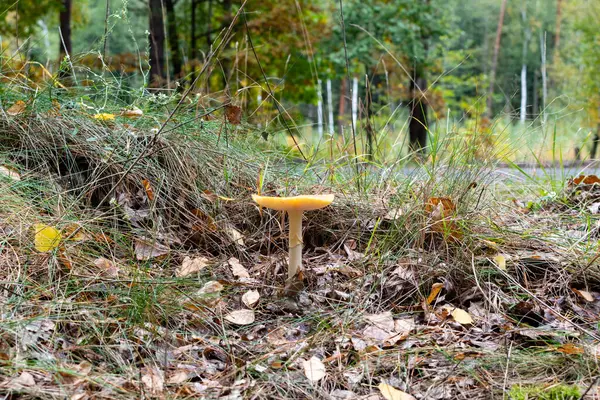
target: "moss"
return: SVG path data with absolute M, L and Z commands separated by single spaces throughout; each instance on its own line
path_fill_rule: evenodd
M 580 398 L 581 394 L 579 388 L 575 386 L 565 385 L 560 385 L 547 388 L 542 386 L 528 385 L 526 386 L 516 385 L 512 387 L 509 393 L 509 399 L 514 400 L 576 400 Z

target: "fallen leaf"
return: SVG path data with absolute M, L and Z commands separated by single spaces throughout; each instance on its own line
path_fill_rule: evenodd
M 415 322 L 413 318 L 407 318 L 405 319 L 399 319 L 394 321 L 394 331 L 398 333 L 409 333 L 413 331 L 416 327 L 416 326 Z
M 595 184 L 600 183 L 600 178 L 599 178 L 595 175 L 583 175 L 583 174 L 578 177 L 573 179 L 572 182 L 576 185 L 584 184 L 587 185 L 591 185 Z
M 174 373 L 168 378 L 167 383 L 170 384 L 179 384 L 184 382 L 190 379 L 189 372 L 184 370 L 179 370 Z
M 388 332 L 394 331 L 394 322 L 392 313 L 389 311 L 383 313 L 366 315 L 365 318 L 368 322 L 377 327 Z
M 385 341 L 394 335 L 394 333 L 380 328 L 376 326 L 367 326 L 363 331 L 363 337 L 367 339 L 371 339 L 379 342 L 383 342 Z
M 397 220 L 403 216 L 403 210 L 399 208 L 395 208 L 388 210 L 386 214 L 383 217 L 383 219 L 391 221 Z
M 572 343 L 566 343 L 557 348 L 556 347 L 556 351 L 566 354 L 573 355 L 584 354 L 584 349 Z
M 122 116 L 129 118 L 138 118 L 142 116 L 143 116 L 143 111 L 140 109 L 134 106 L 133 108 L 124 110 L 121 113 Z
M 217 293 L 223 290 L 225 288 L 224 287 L 220 282 L 216 281 L 210 281 L 205 283 L 201 289 L 196 294 L 200 296 L 204 295 Z
M 28 373 L 30 372 L 23 371 L 20 375 L 20 376 L 12 380 L 11 383 L 20 384 L 18 385 L 27 386 L 35 386 L 36 384 L 35 380 L 32 374 Z
M 228 122 L 234 125 L 237 125 L 241 123 L 242 110 L 241 107 L 230 104 L 229 104 L 225 106 L 225 112 L 226 118 Z
M 61 242 L 62 236 L 60 232 L 56 228 L 43 224 L 35 224 L 34 227 L 35 231 L 35 235 L 34 240 L 36 250 L 42 252 L 48 252 L 53 250 L 57 248 Z
M 22 113 L 26 110 L 26 103 L 21 100 L 16 101 L 11 107 L 6 110 L 6 113 L 9 115 L 14 116 L 18 115 Z
M 154 395 L 158 395 L 162 393 L 164 389 L 164 375 L 162 371 L 155 367 L 147 368 L 145 373 L 142 376 L 141 380 L 144 385 L 148 391 Z
M 243 235 L 236 229 L 230 225 L 227 225 L 225 229 L 227 233 L 233 242 L 241 246 L 245 246 L 244 240 L 243 239 Z
M 143 179 L 142 182 L 142 184 L 149 200 L 149 201 L 153 201 L 155 196 L 149 180 L 145 179 Z
M 176 274 L 177 277 L 184 277 L 198 272 L 204 269 L 208 265 L 209 261 L 206 257 L 197 257 L 193 259 L 189 257 L 185 257 L 180 267 L 177 269 Z
M 237 325 L 247 325 L 252 324 L 255 320 L 255 314 L 253 310 L 247 309 L 243 309 L 234 311 L 225 316 L 225 320 Z
M 595 299 L 593 295 L 589 292 L 588 291 L 580 290 L 573 288 L 572 287 L 572 291 L 578 295 L 583 299 L 588 302 L 592 302 L 596 300 Z
M 118 277 L 120 270 L 115 263 L 105 258 L 101 257 L 94 261 L 94 265 L 99 269 L 102 275 L 109 277 L 114 277 L 112 278 Z
M 4 166 L 0 166 L 0 174 L 12 179 L 12 180 L 19 181 L 21 180 L 21 176 L 17 170 L 11 167 Z
M 462 325 L 466 325 L 473 324 L 474 321 L 468 312 L 462 309 L 458 308 L 454 308 L 451 312 L 451 316 L 452 316 L 454 320 Z
M 381 382 L 378 386 L 380 392 L 386 400 L 417 400 L 413 396 L 409 394 L 397 389 L 390 385 Z
M 168 254 L 170 250 L 168 246 L 163 245 L 154 241 L 139 238 L 135 238 L 135 251 L 136 259 L 141 261 L 145 261 L 153 258 L 162 256 Z
M 101 121 L 112 121 L 115 119 L 115 115 L 110 113 L 98 113 L 93 116 L 94 119 Z
M 232 257 L 228 261 L 229 264 L 231 268 L 233 275 L 239 278 L 250 278 L 250 275 L 247 269 L 241 264 L 237 258 Z
M 326 376 L 326 371 L 325 366 L 320 359 L 314 356 L 307 360 L 302 362 L 304 370 L 305 376 L 312 382 L 317 382 Z
M 332 400 L 353 400 L 358 399 L 358 397 L 354 392 L 346 390 L 339 389 L 335 389 L 328 395 L 330 396 Z
M 493 259 L 494 262 L 499 269 L 504 271 L 508 270 L 506 268 L 506 260 L 505 256 L 501 255 L 496 255 Z
M 247 307 L 251 308 L 255 306 L 258 302 L 260 298 L 260 293 L 256 290 L 248 290 L 242 297 L 242 301 Z
M 426 301 L 427 305 L 429 305 L 436 299 L 444 285 L 443 284 L 438 282 L 433 284 L 429 295 Z

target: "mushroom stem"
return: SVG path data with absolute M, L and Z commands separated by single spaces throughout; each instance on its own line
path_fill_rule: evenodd
M 295 276 L 302 267 L 302 249 L 303 245 L 302 238 L 302 218 L 303 212 L 298 210 L 288 210 L 289 224 L 289 255 L 288 278 L 288 282 Z

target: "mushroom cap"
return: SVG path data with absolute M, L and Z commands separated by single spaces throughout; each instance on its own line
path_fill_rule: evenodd
M 266 196 L 252 195 L 253 200 L 258 204 L 263 207 L 281 211 L 304 211 L 320 209 L 325 207 L 332 203 L 334 197 L 333 193 L 328 195 L 306 195 L 287 197 L 278 197 Z

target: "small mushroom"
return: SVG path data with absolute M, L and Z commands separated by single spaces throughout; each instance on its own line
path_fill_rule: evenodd
M 302 216 L 304 211 L 314 210 L 323 208 L 331 204 L 334 199 L 334 195 L 308 195 L 288 197 L 277 197 L 252 195 L 253 200 L 258 204 L 263 207 L 281 211 L 287 211 L 289 219 L 289 256 L 288 281 L 291 281 L 302 267 Z

